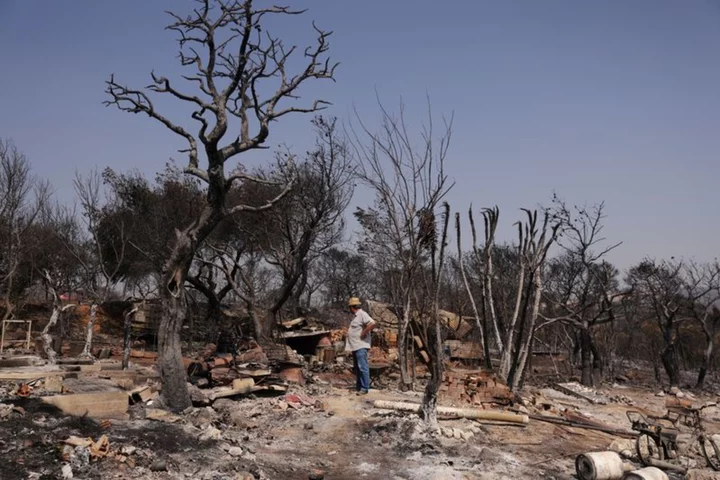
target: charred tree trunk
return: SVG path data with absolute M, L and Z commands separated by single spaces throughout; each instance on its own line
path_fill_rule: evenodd
M 192 405 L 187 388 L 187 377 L 182 361 L 181 338 L 181 330 L 187 315 L 186 281 L 187 275 L 198 248 L 222 218 L 222 207 L 206 208 L 194 224 L 182 232 L 176 231 L 175 245 L 169 258 L 165 264 L 163 271 L 164 284 L 161 290 L 162 311 L 158 335 L 158 364 L 162 381 L 162 394 L 169 408 L 175 411 L 181 411 Z M 208 194 L 210 205 L 224 205 L 224 192 L 212 192 Z
M 519 319 L 519 330 L 515 338 L 515 343 L 511 357 L 510 368 L 507 377 L 504 377 L 509 387 L 511 386 L 518 370 L 520 361 L 525 332 L 527 327 L 528 319 L 528 310 L 533 289 L 534 275 L 531 273 L 530 277 L 525 289 L 525 295 L 523 295 L 523 303 Z
M 60 305 L 54 305 L 50 319 L 40 335 L 41 341 L 42 339 L 43 350 L 48 360 L 49 365 L 55 364 L 57 359 L 57 352 L 55 352 L 52 345 L 53 339 L 49 332 L 56 325 L 61 312 L 61 308 Z
M 422 411 L 423 417 L 429 429 L 433 431 L 437 429 L 437 401 L 439 388 L 442 381 L 443 369 L 443 359 L 440 321 L 437 314 L 437 310 L 435 310 L 434 329 L 430 332 L 430 341 L 428 346 L 431 360 L 429 367 L 431 376 L 425 388 L 422 405 Z
M 125 312 L 124 317 L 124 331 L 123 346 L 122 369 L 126 371 L 129 367 L 129 361 L 131 349 L 131 342 L 132 320 L 134 316 L 137 311 L 137 306 Z
M 48 359 L 49 364 L 55 364 L 57 359 L 57 352 L 53 348 L 53 338 L 49 331 L 56 325 L 61 318 L 63 312 L 75 306 L 71 304 L 62 307 L 56 295 L 55 296 L 56 300 L 53 306 L 53 311 L 47 325 L 44 328 L 40 336 L 42 342 L 43 350 Z
M 220 302 L 216 295 L 207 296 L 208 303 L 205 315 L 205 323 L 208 327 L 207 336 L 208 341 L 217 344 L 219 332 L 219 320 L 221 312 L 220 309 Z M 191 339 L 194 333 L 191 332 Z
M 507 379 L 511 369 L 511 361 L 513 352 L 514 338 L 516 325 L 521 311 L 525 279 L 525 264 L 522 255 L 519 255 L 519 270 L 518 285 L 513 313 L 511 321 L 506 333 L 506 339 L 503 350 L 501 354 L 500 377 Z M 522 230 L 520 230 L 520 245 L 522 245 Z
M 697 380 L 695 388 L 699 390 L 704 388 L 705 379 L 710 368 L 711 364 L 714 345 L 713 337 L 710 333 L 706 331 L 705 333 L 706 341 L 706 346 L 705 350 L 703 354 L 703 361 L 701 367 L 699 371 Z
M 581 384 L 588 387 L 594 387 L 593 370 L 593 358 L 591 345 L 592 341 L 588 327 L 584 326 L 580 331 L 580 343 L 581 365 Z
M 542 279 L 541 272 L 537 272 L 533 277 L 533 303 L 527 328 L 528 334 L 523 346 L 518 353 L 519 358 L 517 364 L 512 380 L 508 384 L 513 392 L 517 392 L 522 386 L 524 380 L 525 372 L 528 361 L 528 357 L 532 355 L 533 343 L 535 333 L 536 321 L 538 317 L 543 284 Z
M 162 313 L 159 330 L 158 343 L 159 355 L 158 359 L 160 373 L 162 381 L 162 394 L 170 408 L 177 411 L 181 411 L 190 406 L 191 402 L 187 389 L 186 375 L 182 360 L 180 333 L 187 311 L 187 306 L 184 287 L 180 284 L 175 293 L 163 288 L 162 303 Z
M 92 345 L 93 331 L 97 316 L 98 305 L 93 302 L 90 309 L 89 321 L 87 326 L 86 339 L 83 351 L 80 356 L 88 358 L 93 358 L 92 351 Z
M 661 354 L 661 360 L 664 368 L 669 379 L 670 386 L 679 386 L 679 368 L 677 360 L 676 349 L 674 342 L 673 342 L 666 345 Z
M 402 317 L 399 321 L 398 330 L 398 344 L 400 348 L 398 350 L 398 360 L 401 368 L 400 372 L 401 376 L 401 389 L 405 391 L 413 384 L 408 369 L 408 331 L 410 320 L 410 301 L 409 297 L 403 308 L 403 313 Z

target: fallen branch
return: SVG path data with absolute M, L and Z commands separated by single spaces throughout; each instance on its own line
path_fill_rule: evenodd
M 521 415 L 502 412 L 481 410 L 468 408 L 458 408 L 438 406 L 436 411 L 440 415 L 455 415 L 462 418 L 499 421 L 513 423 L 528 423 L 530 418 L 526 415 Z M 374 408 L 396 410 L 417 413 L 421 413 L 421 405 L 412 403 L 378 400 L 374 402 Z
M 634 433 L 629 431 L 619 430 L 608 427 L 604 427 L 575 422 L 559 418 L 540 415 L 529 415 L 528 417 L 532 419 L 549 423 L 568 426 L 575 428 L 578 428 L 603 432 L 617 436 L 632 439 L 638 436 Z

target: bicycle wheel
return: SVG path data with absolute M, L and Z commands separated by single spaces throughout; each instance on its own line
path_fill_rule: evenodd
M 720 450 L 718 446 L 712 437 L 709 436 L 701 438 L 700 444 L 703 455 L 705 458 L 709 467 L 716 471 L 720 471 Z M 711 446 L 708 449 L 708 443 Z
M 643 466 L 652 466 L 650 460 L 650 459 L 661 460 L 661 454 L 659 445 L 656 442 L 654 438 L 647 434 L 642 433 L 636 438 L 636 452 Z

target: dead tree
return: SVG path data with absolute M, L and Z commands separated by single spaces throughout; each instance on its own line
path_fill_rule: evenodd
M 510 374 L 513 364 L 513 350 L 516 340 L 516 328 L 521 315 L 524 320 L 526 310 L 523 306 L 524 293 L 529 291 L 529 285 L 526 290 L 526 275 L 530 265 L 530 251 L 531 231 L 526 225 L 524 234 L 523 223 L 517 222 L 518 230 L 517 258 L 518 264 L 518 272 L 516 282 L 516 289 L 514 306 L 511 318 L 506 331 L 506 337 L 501 354 L 500 368 L 499 372 L 501 377 L 506 379 L 510 378 Z
M 50 364 L 55 364 L 57 359 L 57 353 L 53 347 L 53 339 L 50 331 L 56 326 L 62 315 L 67 310 L 75 307 L 74 304 L 63 305 L 57 293 L 57 286 L 50 273 L 46 269 L 43 274 L 46 285 L 52 296 L 53 300 L 53 309 L 50 319 L 41 333 L 40 338 L 44 352 Z
M 425 388 L 422 406 L 423 417 L 429 430 L 433 431 L 437 430 L 437 400 L 439 388 L 442 382 L 443 372 L 443 365 L 442 332 L 440 318 L 440 293 L 441 289 L 449 222 L 450 218 L 450 206 L 446 201 L 443 206 L 442 214 L 443 224 L 439 247 L 435 246 L 432 250 L 438 254 L 433 256 L 431 269 L 433 296 L 432 309 L 430 313 L 431 331 L 429 335 L 428 352 L 430 360 L 430 378 Z M 433 241 L 438 242 L 436 233 L 433 237 Z
M 16 294 L 24 288 L 18 280 L 27 244 L 31 241 L 32 230 L 40 213 L 46 208 L 50 195 L 49 184 L 38 179 L 32 174 L 30 162 L 11 141 L 0 140 L 0 245 L 0 290 L 5 311 L 3 319 L 13 318 L 16 305 Z
M 315 147 L 296 167 L 296 187 L 278 203 L 277 207 L 261 214 L 262 223 L 253 231 L 245 234 L 253 236 L 264 261 L 276 274 L 279 286 L 266 305 L 268 317 L 264 323 L 264 335 L 269 336 L 282 319 L 282 311 L 293 298 L 299 298 L 306 290 L 310 268 L 325 252 L 339 244 L 343 237 L 345 226 L 344 215 L 353 193 L 356 165 L 346 142 L 336 128 L 336 119 L 318 116 L 313 121 L 317 137 Z
M 428 110 L 428 122 L 421 135 L 422 147 L 415 149 L 415 142 L 405 122 L 404 106 L 401 102 L 399 116 L 392 116 L 379 101 L 381 113 L 380 133 L 372 132 L 358 117 L 359 131 L 352 129 L 351 141 L 360 164 L 360 179 L 375 192 L 375 205 L 366 209 L 358 208 L 355 213 L 364 233 L 358 243 L 358 251 L 367 257 L 378 278 L 385 276 L 389 279 L 388 292 L 392 304 L 398 306 L 398 355 L 401 368 L 401 388 L 409 388 L 412 384 L 408 364 L 408 330 L 414 307 L 413 298 L 419 282 L 418 276 L 425 260 L 431 255 L 426 231 L 421 227 L 426 224 L 424 212 L 434 212 L 453 185 L 448 179 L 444 167 L 452 131 L 452 121 L 445 122 L 443 134 L 438 138 L 434 137 L 432 112 Z
M 492 325 L 496 346 L 498 351 L 502 351 L 503 347 L 503 341 L 501 336 L 495 304 L 495 299 L 493 289 L 493 279 L 495 274 L 493 264 L 493 250 L 495 246 L 495 235 L 499 218 L 499 208 L 497 207 L 485 209 L 482 212 L 484 222 L 485 240 L 485 244 L 481 251 L 477 244 L 477 234 L 472 209 L 468 211 L 473 239 L 473 251 L 476 257 L 476 261 L 478 265 L 482 265 L 482 270 L 481 281 L 483 289 L 483 307 L 485 323 L 484 324 L 486 339 L 488 332 L 487 317 Z
M 101 237 L 102 233 L 100 225 L 103 209 L 108 208 L 110 199 L 103 206 L 101 198 L 102 177 L 99 171 L 94 170 L 84 178 L 78 171 L 74 180 L 74 188 L 82 210 L 82 216 L 86 229 L 86 237 L 82 241 L 72 238 L 63 238 L 62 230 L 57 233 L 70 253 L 74 256 L 81 268 L 84 279 L 83 286 L 90 295 L 91 303 L 85 343 L 81 357 L 93 358 L 92 353 L 93 330 L 97 319 L 98 308 L 107 300 L 120 278 L 119 274 L 124 265 L 126 250 L 128 246 L 127 232 L 122 218 L 118 218 L 114 228 L 115 238 L 112 244 L 112 249 L 104 248 L 106 243 Z
M 688 316 L 698 324 L 702 330 L 705 340 L 705 344 L 701 366 L 699 370 L 695 388 L 700 390 L 704 388 L 706 376 L 711 367 L 714 348 L 714 340 L 718 324 L 720 320 L 720 312 L 717 305 L 720 300 L 720 264 L 716 261 L 712 263 L 700 264 L 693 262 L 687 263 L 684 268 L 684 294 L 687 300 L 686 311 Z
M 462 249 L 462 242 L 460 213 L 456 211 L 455 218 L 455 224 L 457 245 L 458 257 L 458 265 L 460 272 L 471 306 L 476 323 L 476 326 L 480 336 L 481 347 L 484 353 L 485 361 L 485 365 L 488 369 L 492 368 L 489 346 L 487 339 L 487 325 L 485 321 L 485 317 L 481 316 L 469 281 L 465 265 L 464 255 Z
M 131 343 L 132 321 L 138 310 L 138 306 L 134 306 L 126 310 L 123 315 L 124 317 L 124 329 L 123 346 L 122 369 L 126 371 L 129 367 L 129 361 L 131 350 Z
M 532 352 L 544 283 L 545 265 L 549 249 L 555 242 L 560 225 L 556 223 L 550 225 L 551 215 L 546 211 L 544 215 L 542 226 L 538 228 L 538 212 L 524 209 L 528 217 L 525 227 L 525 235 L 528 239 L 527 258 L 526 256 L 527 268 L 530 279 L 527 290 L 527 296 L 525 300 L 525 314 L 518 333 L 513 358 L 507 380 L 511 390 L 516 391 L 521 388 L 524 380 L 528 359 Z M 526 312 L 529 304 L 530 311 Z
M 181 357 L 180 330 L 186 315 L 185 280 L 198 248 L 225 217 L 245 211 L 268 210 L 291 190 L 293 182 L 288 182 L 273 199 L 260 206 L 239 205 L 227 206 L 227 194 L 235 183 L 263 181 L 236 169 L 234 174 L 226 175 L 227 162 L 234 157 L 263 147 L 269 136 L 272 123 L 290 114 L 316 112 L 328 103 L 319 99 L 307 106 L 298 106 L 291 103 L 298 98 L 300 87 L 315 79 L 333 79 L 336 65 L 325 59 L 330 33 L 315 27 L 317 44 L 304 50 L 304 63 L 295 74 L 291 71 L 296 47 L 288 47 L 265 28 L 267 17 L 295 16 L 303 12 L 277 6 L 257 7 L 252 0 L 197 0 L 198 7 L 187 15 L 169 13 L 173 20 L 168 29 L 178 34 L 181 65 L 195 69 L 183 78 L 196 87 L 195 93 L 187 93 L 168 78 L 152 73 L 151 92 L 167 95 L 194 108 L 191 118 L 200 124 L 194 135 L 179 123 L 161 114 L 146 91 L 129 88 L 119 84 L 112 75 L 107 83 L 108 104 L 128 113 L 143 113 L 158 122 L 187 142 L 188 161 L 185 171 L 207 184 L 205 203 L 199 216 L 192 219 L 184 229 L 177 231 L 170 253 L 163 266 L 161 294 L 163 309 L 159 333 L 159 364 L 163 387 L 163 395 L 171 408 L 181 410 L 191 405 L 186 386 L 186 376 Z M 236 120 L 240 129 L 230 129 Z
M 497 317 L 496 295 L 492 287 L 494 276 L 492 251 L 495 247 L 494 240 L 500 211 L 496 208 L 484 210 L 485 218 L 485 245 L 483 249 L 479 248 L 476 240 L 477 236 L 472 212 L 468 213 L 474 240 L 475 267 L 479 270 L 485 307 L 482 313 L 484 320 L 479 326 L 484 330 L 486 366 L 491 368 L 488 334 L 488 315 L 493 323 L 494 334 L 499 338 L 497 344 L 500 348 L 500 365 L 499 374 L 514 392 L 521 387 L 536 331 L 541 297 L 544 287 L 543 279 L 548 251 L 555 241 L 559 226 L 555 221 L 551 222 L 551 215 L 546 212 L 542 224 L 538 224 L 538 212 L 522 209 L 527 214 L 527 220 L 523 223 L 518 222 L 517 275 L 510 284 L 515 284 L 515 294 L 509 321 L 504 330 L 504 339 L 501 334 Z M 467 286 L 468 295 L 473 296 L 473 291 Z M 502 272 L 511 276 L 513 272 Z M 460 236 L 459 220 L 457 229 Z
M 594 331 L 598 326 L 615 321 L 617 300 L 627 292 L 620 290 L 616 269 L 603 258 L 622 243 L 601 246 L 606 239 L 602 236 L 605 216 L 603 202 L 591 207 L 575 207 L 571 210 L 563 201 L 554 195 L 552 213 L 560 224 L 561 237 L 558 243 L 564 253 L 550 262 L 550 272 L 544 298 L 549 310 L 541 315 L 544 321 L 541 328 L 560 322 L 576 330 L 581 358 L 581 383 L 586 386 L 595 386 L 594 371 L 602 368 L 602 361 L 594 336 Z
M 647 258 L 629 270 L 626 281 L 631 286 L 633 293 L 633 299 L 640 305 L 639 311 L 648 315 L 655 320 L 663 340 L 663 348 L 659 355 L 671 386 L 678 386 L 680 381 L 680 369 L 678 361 L 678 328 L 683 319 L 682 309 L 686 302 L 684 282 L 682 277 L 683 263 L 674 259 L 667 261 L 658 261 Z

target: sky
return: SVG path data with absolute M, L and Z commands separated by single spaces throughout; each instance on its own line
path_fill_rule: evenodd
M 447 172 L 456 185 L 447 197 L 454 211 L 498 205 L 501 209 L 499 239 L 513 239 L 513 223 L 522 217 L 519 208 L 547 204 L 554 191 L 571 204 L 606 202 L 605 235 L 610 243 L 623 242 L 608 258 L 624 269 L 645 257 L 683 257 L 706 261 L 717 257 L 720 234 L 718 191 L 720 139 L 720 0 L 609 0 L 601 2 L 569 0 L 384 1 L 294 0 L 289 5 L 309 11 L 269 26 L 289 44 L 308 45 L 313 39 L 312 22 L 332 31 L 331 57 L 340 63 L 335 82 L 321 82 L 300 91 L 306 100 L 321 97 L 333 103 L 326 113 L 349 123 L 357 113 L 371 129 L 379 122 L 378 96 L 388 110 L 396 111 L 402 97 L 411 126 L 419 127 L 430 97 L 434 115 L 454 116 L 452 143 L 447 160 Z M 9 138 L 28 156 L 36 173 L 52 181 L 58 200 L 71 203 L 74 172 L 107 167 L 122 171 L 138 169 L 152 176 L 172 158 L 181 164 L 187 159 L 176 151 L 184 146 L 179 138 L 145 116 L 127 114 L 103 105 L 105 82 L 112 72 L 120 82 L 139 87 L 150 84 L 150 70 L 174 79 L 181 75 L 173 33 L 163 29 L 169 20 L 165 10 L 187 11 L 190 0 L 124 0 L 120 2 L 92 0 L 0 0 L 0 138 Z M 272 126 L 268 150 L 241 159 L 250 166 L 266 163 L 281 145 L 303 152 L 313 145 L 310 117 L 297 116 Z M 159 101 L 158 108 L 181 124 L 192 125 L 186 110 L 172 102 Z M 373 196 L 359 188 L 354 205 L 369 205 Z

